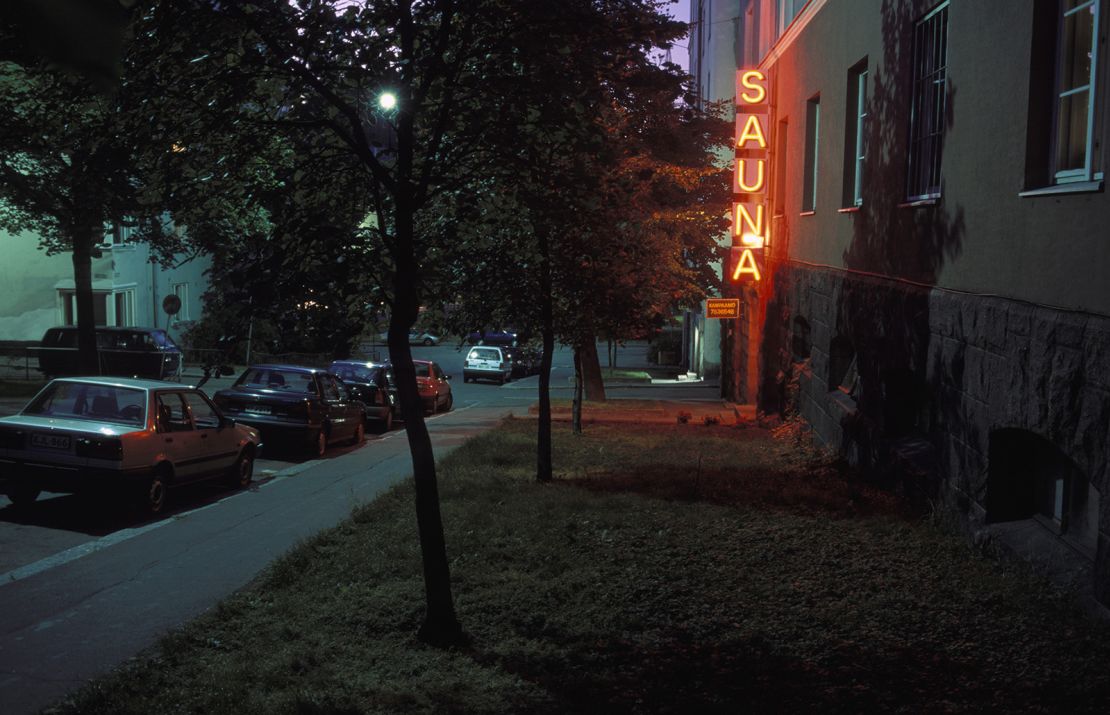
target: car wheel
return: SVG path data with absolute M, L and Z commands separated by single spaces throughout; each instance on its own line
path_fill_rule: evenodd
M 444 407 L 444 411 L 447 412 L 451 411 L 453 407 L 453 393 L 447 395 L 448 396 Z
M 360 418 L 353 435 L 352 434 L 351 444 L 356 446 L 362 443 L 365 438 L 364 425 L 364 421 Z
M 167 465 L 157 469 L 154 475 L 146 484 L 145 490 L 141 495 L 140 504 L 144 512 L 149 515 L 156 515 L 162 513 L 166 507 L 168 484 L 171 478 L 172 471 Z
M 432 340 L 428 338 L 425 338 L 421 343 L 425 346 L 431 346 L 434 344 Z
M 499 385 L 504 385 L 506 381 L 506 379 L 504 375 L 499 375 L 498 382 Z
M 435 415 L 438 411 L 439 399 L 438 394 L 432 396 L 428 413 L 431 415 Z
M 228 480 L 229 485 L 241 488 L 247 488 L 253 480 L 253 474 L 254 456 L 252 452 L 244 450 L 229 471 Z
M 311 454 L 316 457 L 322 457 L 326 454 L 328 438 L 324 428 L 321 428 L 316 434 L 313 442 L 310 447 Z
M 380 421 L 380 432 L 384 433 L 391 431 L 393 424 L 393 410 L 388 408 L 384 419 Z
M 7 492 L 8 497 L 16 507 L 24 507 L 34 502 L 42 491 L 32 485 L 19 483 L 9 488 Z

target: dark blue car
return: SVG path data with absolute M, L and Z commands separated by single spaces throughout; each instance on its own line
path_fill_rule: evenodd
M 232 386 L 216 393 L 212 398 L 221 410 L 239 422 L 255 428 L 272 444 L 301 445 L 315 456 L 323 456 L 329 444 L 342 441 L 358 444 L 363 441 L 365 432 L 366 406 L 354 396 L 341 379 L 323 369 L 291 365 L 267 365 L 249 366 Z

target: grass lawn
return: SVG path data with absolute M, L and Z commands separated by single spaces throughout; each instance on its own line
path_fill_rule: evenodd
M 604 367 L 601 370 L 601 375 L 604 381 L 620 381 L 643 382 L 650 383 L 652 377 L 649 372 L 642 370 L 636 370 Z
M 576 439 L 565 424 L 554 424 L 557 480 L 548 486 L 533 482 L 534 421 L 511 420 L 454 452 L 440 465 L 441 495 L 457 610 L 473 642 L 465 649 L 439 652 L 414 640 L 424 606 L 411 491 L 406 484 L 356 512 L 350 520 L 295 549 L 247 588 L 107 678 L 94 682 L 56 711 L 64 713 L 455 713 L 1024 712 L 1106 713 L 1110 704 L 1110 625 L 1079 616 L 1067 595 L 1056 592 L 1021 566 L 981 556 L 925 518 L 907 513 L 898 502 L 762 430 L 700 425 L 594 425 Z

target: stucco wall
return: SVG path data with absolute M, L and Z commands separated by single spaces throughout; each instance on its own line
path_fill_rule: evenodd
M 14 236 L 0 233 L 0 245 L 5 259 L 0 262 L 0 282 L 5 288 L 0 294 L 0 340 L 39 340 L 47 328 L 63 323 L 63 314 L 60 308 L 59 289 L 73 289 L 73 268 L 70 253 L 48 256 L 40 249 L 37 237 L 29 234 Z M 163 297 L 173 293 L 174 283 L 186 283 L 188 287 L 188 303 L 182 315 L 194 320 L 200 317 L 202 310 L 202 296 L 208 285 L 205 272 L 211 261 L 204 255 L 165 269 L 150 262 L 150 248 L 142 243 L 100 247 L 101 256 L 92 259 L 94 290 L 132 289 L 135 293 L 134 325 L 167 328 L 175 338 L 180 337 L 179 325 L 161 309 Z
M 799 382 L 795 406 L 824 443 L 840 448 L 854 462 L 912 497 L 947 504 L 964 515 L 972 529 L 987 522 L 991 439 L 1002 430 L 1019 430 L 1047 441 L 1071 461 L 1100 497 L 1094 574 L 1096 593 L 1106 604 L 1110 599 L 1110 318 L 1080 312 L 1055 309 L 1006 298 L 978 296 L 804 266 L 782 266 L 775 274 L 774 319 L 781 322 L 778 353 L 789 357 L 776 367 Z M 833 343 L 845 337 L 856 355 L 859 382 L 850 395 L 838 388 Z M 801 319 L 808 328 L 799 347 Z
M 773 82 L 774 132 L 785 119 L 788 135 L 786 156 L 772 159 L 786 164 L 786 194 L 772 199 L 784 212 L 776 234 L 779 246 L 794 260 L 892 275 L 942 287 L 1110 315 L 1110 292 L 1103 278 L 1110 270 L 1110 243 L 1104 236 L 1110 218 L 1110 202 L 1104 192 L 1020 198 L 1026 186 L 1027 135 L 1037 139 L 1039 130 L 1029 124 L 1031 63 L 1054 61 L 1035 55 L 1032 45 L 1033 3 L 954 2 L 949 5 L 947 111 L 942 164 L 942 195 L 935 207 L 899 208 L 905 197 L 906 151 L 910 103 L 907 70 L 912 57 L 911 27 L 933 3 L 886 0 L 841 0 L 823 4 L 797 37 L 768 67 Z M 848 69 L 866 56 L 870 73 L 868 155 L 864 175 L 864 204 L 858 213 L 838 213 L 843 206 Z M 821 111 L 816 214 L 800 217 L 807 101 L 819 95 Z M 1101 92 L 1100 106 L 1106 107 L 1108 92 Z

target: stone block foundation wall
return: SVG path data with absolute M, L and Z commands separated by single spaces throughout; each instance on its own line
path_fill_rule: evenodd
M 972 534 L 992 523 L 1024 518 L 1038 519 L 1092 562 L 1095 598 L 1110 606 L 1110 317 L 1035 305 L 1007 298 L 955 292 L 825 268 L 790 263 L 775 270 L 773 296 L 768 304 L 765 337 L 782 344 L 763 347 L 761 406 L 770 411 L 779 406 L 804 418 L 820 441 L 839 450 L 863 470 L 911 496 L 956 512 Z M 794 390 L 772 384 L 777 374 L 782 382 L 795 381 Z

